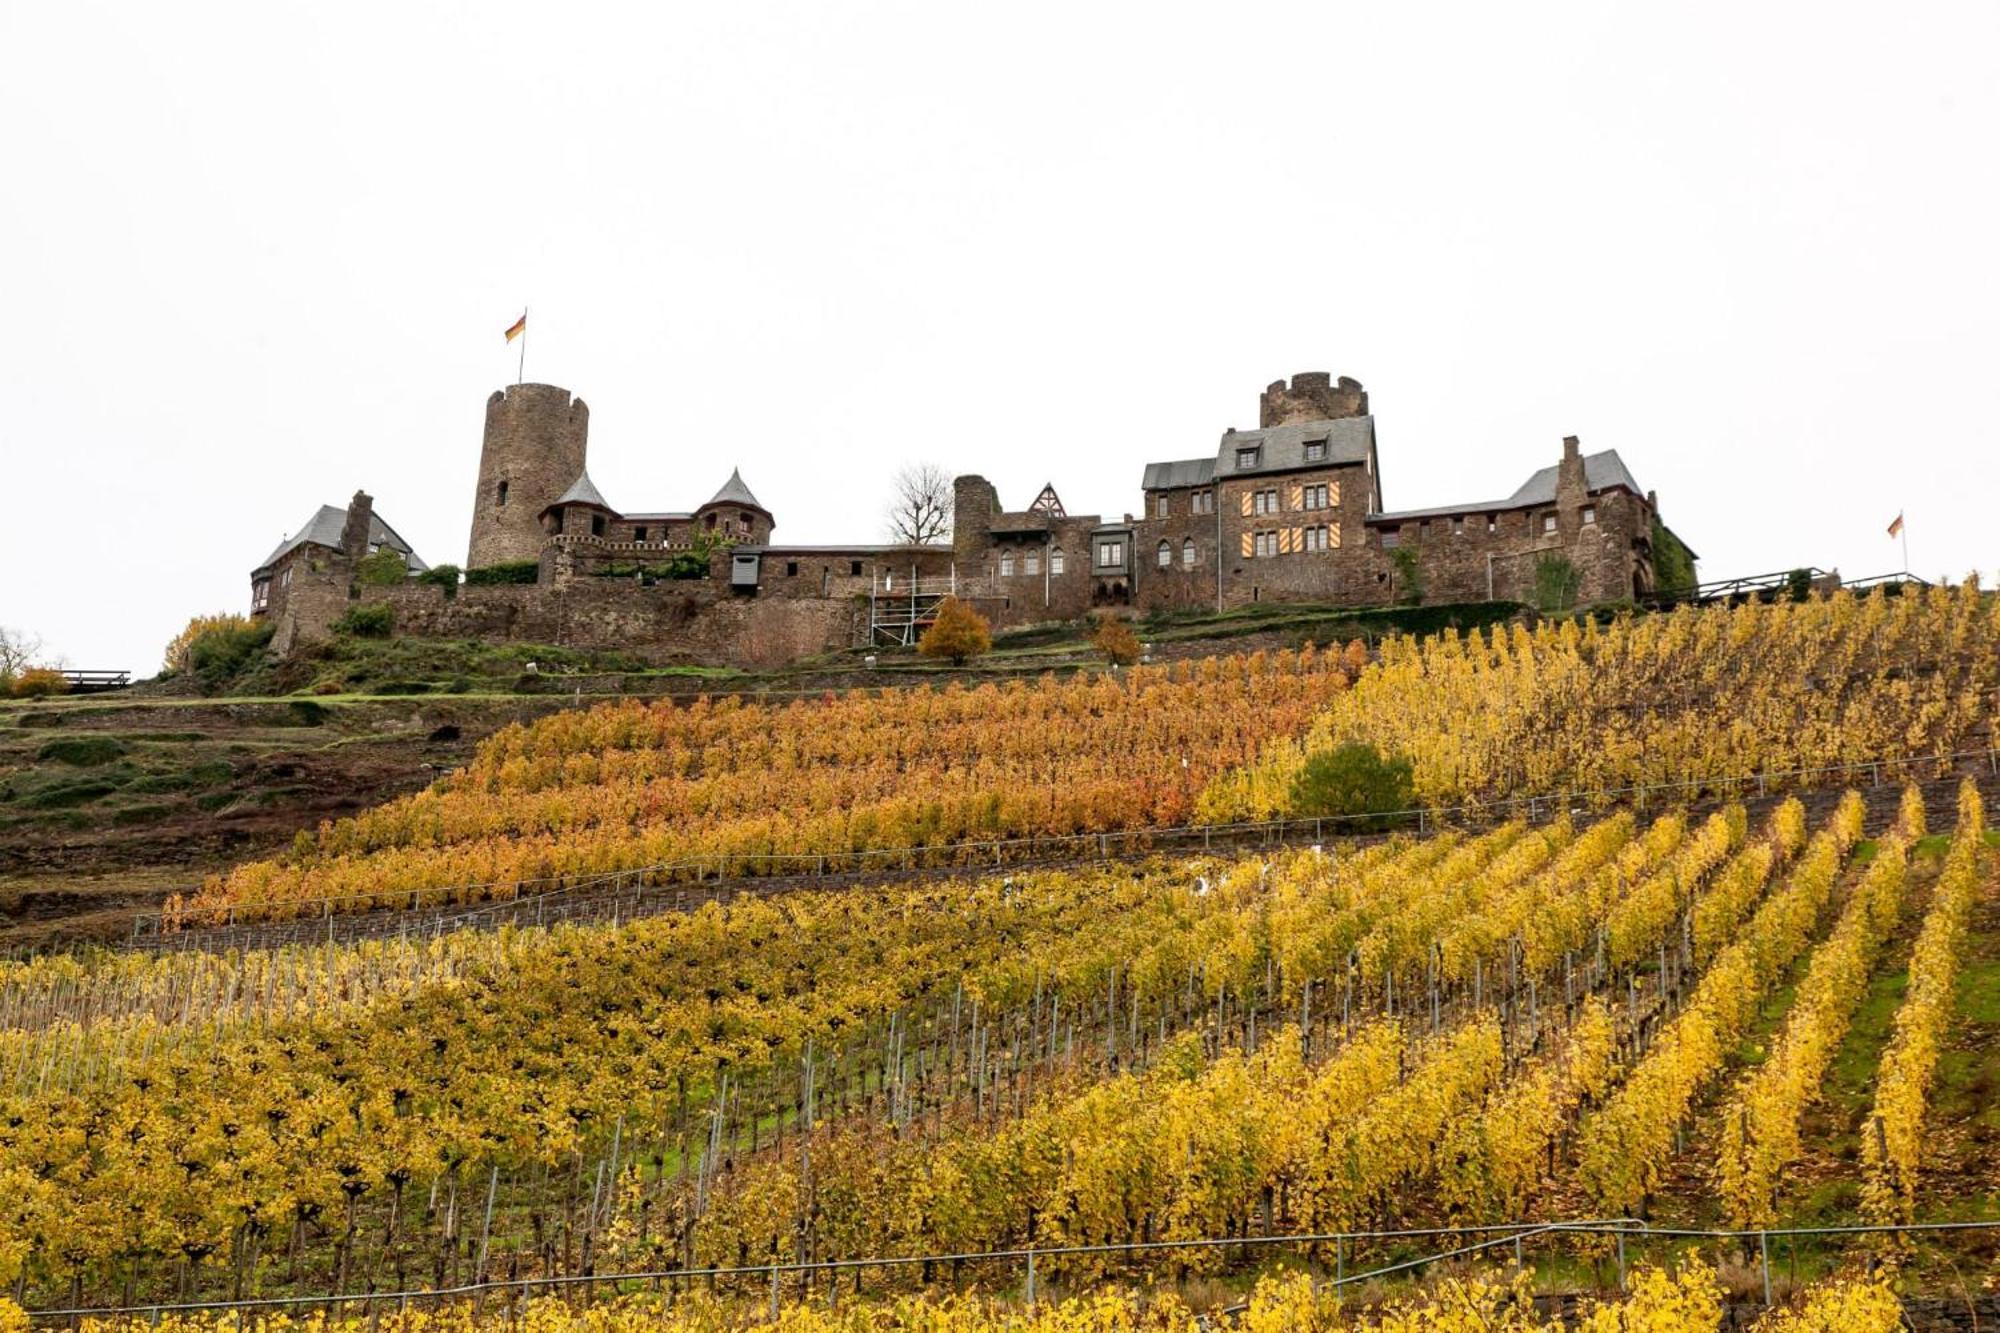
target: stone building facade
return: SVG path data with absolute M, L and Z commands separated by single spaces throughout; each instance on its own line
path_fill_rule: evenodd
M 1417 510 L 1385 509 L 1374 417 L 1361 383 L 1315 371 L 1270 384 L 1260 396 L 1257 429 L 1223 431 L 1212 454 L 1144 465 L 1139 514 L 1071 515 L 1051 485 L 1022 510 L 1005 509 L 995 486 L 977 474 L 955 478 L 950 545 L 774 545 L 775 520 L 736 471 L 703 505 L 688 511 L 622 511 L 588 477 L 588 406 L 563 388 L 525 383 L 488 399 L 466 567 L 532 577 L 532 582 L 456 585 L 414 578 L 425 566 L 359 492 L 346 512 L 326 506 L 253 572 L 253 613 L 275 620 L 277 646 L 324 634 L 354 601 L 390 602 L 399 632 L 617 647 L 662 659 L 767 665 L 835 648 L 913 636 L 943 594 L 971 601 L 999 628 L 1075 618 L 1094 612 L 1217 611 L 1269 600 L 1363 608 L 1413 601 L 1560 600 L 1577 606 L 1652 595 L 1658 507 L 1614 449 L 1585 455 L 1576 437 L 1564 438 L 1559 456 L 1506 497 Z M 414 576 L 408 587 L 365 587 L 354 575 L 359 561 L 385 545 L 402 553 Z

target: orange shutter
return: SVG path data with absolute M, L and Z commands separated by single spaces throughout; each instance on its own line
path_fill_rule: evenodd
M 1246 531 L 1241 534 L 1241 555 L 1245 558 L 1252 558 L 1254 549 L 1254 535 L 1250 532 Z
M 1253 507 L 1253 493 L 1246 491 L 1240 494 L 1240 502 L 1241 516 L 1247 518 L 1252 517 Z
M 1292 483 L 1289 488 L 1288 500 L 1290 509 L 1296 511 L 1303 508 L 1303 489 L 1300 483 Z
M 1341 536 L 1339 523 L 1329 524 L 1328 531 L 1329 536 L 1328 545 L 1329 550 L 1338 550 L 1341 545 Z
M 1328 496 L 1330 506 L 1337 507 L 1341 504 L 1340 484 L 1337 480 L 1328 483 Z

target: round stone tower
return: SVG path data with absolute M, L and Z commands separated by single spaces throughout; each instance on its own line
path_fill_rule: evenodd
M 542 510 L 561 497 L 586 469 L 588 406 L 561 386 L 520 384 L 492 394 L 487 404 L 476 497 L 466 566 L 476 568 L 507 562 L 539 559 L 545 538 L 538 518 Z

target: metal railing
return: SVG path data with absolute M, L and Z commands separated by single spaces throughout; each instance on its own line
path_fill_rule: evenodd
M 1218 824 L 1192 824 L 825 852 L 719 853 L 602 872 L 408 889 L 248 905 L 239 917 L 238 904 L 185 910 L 177 922 L 161 911 L 134 917 L 131 948 L 198 946 L 215 933 L 254 927 L 269 935 L 322 939 L 339 934 L 399 933 L 416 910 L 435 908 L 420 921 L 425 932 L 503 925 L 546 925 L 559 921 L 667 911 L 732 896 L 739 890 L 782 887 L 784 882 L 982 872 L 1121 859 L 1168 852 L 1224 852 L 1316 842 L 1403 826 L 1423 834 L 1437 827 L 1521 818 L 1535 823 L 1574 811 L 1684 803 L 1693 798 L 1763 799 L 1840 779 L 1864 780 L 1870 788 L 1927 773 L 1934 782 L 1982 767 L 1989 778 L 2000 773 L 2000 746 L 1942 754 L 1887 757 L 1784 770 L 1560 792 L 1372 814 Z
M 1656 1226 L 1639 1218 L 1506 1221 L 1425 1228 L 1296 1233 L 1048 1246 L 820 1260 L 775 1260 L 761 1264 L 669 1268 L 495 1279 L 442 1287 L 105 1306 L 77 1306 L 29 1310 L 30 1320 L 41 1323 L 110 1317 L 302 1309 L 447 1303 L 496 1295 L 554 1295 L 582 1289 L 588 1299 L 602 1288 L 755 1279 L 769 1286 L 775 1312 L 785 1279 L 982 1263 L 1020 1270 L 1024 1301 L 1033 1306 L 1050 1264 L 1083 1257 L 1132 1256 L 1219 1249 L 1334 1249 L 1334 1273 L 1320 1283 L 1337 1289 L 1419 1271 L 1428 1266 L 1510 1247 L 1513 1264 L 1524 1266 L 1527 1242 L 1557 1237 L 1597 1238 L 1611 1242 L 1621 1290 L 1626 1284 L 1629 1240 L 1654 1245 L 1676 1241 L 1722 1240 L 1757 1246 L 1765 1304 L 1774 1303 L 1769 1242 L 1786 1238 L 1940 1234 L 2000 1231 L 2000 1219 L 1739 1229 Z M 1471 1237 L 1476 1239 L 1350 1272 L 1347 1260 L 1364 1245 Z

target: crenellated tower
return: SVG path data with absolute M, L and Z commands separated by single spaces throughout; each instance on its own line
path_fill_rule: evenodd
M 539 384 L 520 384 L 492 394 L 488 401 L 467 563 L 468 568 L 539 558 L 545 538 L 539 519 L 542 510 L 560 498 L 585 470 L 589 412 L 586 403 L 562 387 Z

